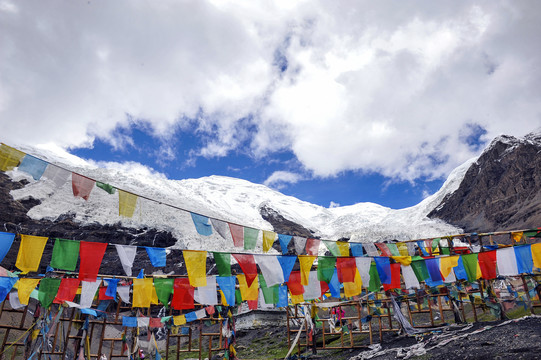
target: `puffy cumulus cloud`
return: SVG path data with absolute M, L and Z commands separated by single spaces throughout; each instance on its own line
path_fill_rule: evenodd
M 173 126 L 200 138 L 202 146 L 187 150 L 191 157 L 222 157 L 247 145 L 252 156 L 261 157 L 283 150 L 292 150 L 307 172 L 316 176 L 332 176 L 346 170 L 373 171 L 398 180 L 442 177 L 458 164 L 477 154 L 485 143 L 500 133 L 521 135 L 539 126 L 541 103 L 540 90 L 541 76 L 539 38 L 541 23 L 535 18 L 541 5 L 536 2 L 481 1 L 464 3 L 419 1 L 404 7 L 392 1 L 368 2 L 289 1 L 236 3 L 231 1 L 89 2 L 16 2 L 4 0 L 0 4 L 0 132 L 14 142 L 53 142 L 63 147 L 90 146 L 96 135 L 119 147 L 131 141 L 114 137 L 114 129 L 133 121 L 145 123 L 151 133 L 170 141 Z M 281 184 L 291 182 L 283 171 Z
M 300 174 L 286 171 L 275 171 L 262 183 L 269 187 L 277 189 L 281 189 L 287 186 L 287 184 L 294 184 L 304 179 L 304 176 Z

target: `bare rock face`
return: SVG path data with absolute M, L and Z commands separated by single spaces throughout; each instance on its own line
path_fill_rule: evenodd
M 501 136 L 495 139 L 474 164 L 470 167 L 458 189 L 453 193 L 449 194 L 428 216 L 432 218 L 439 218 L 449 223 L 462 228 L 467 232 L 482 232 L 533 228 L 541 226 L 541 133 L 531 133 L 520 139 L 510 136 Z

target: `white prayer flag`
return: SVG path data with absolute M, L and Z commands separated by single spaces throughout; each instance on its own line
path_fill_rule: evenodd
M 282 269 L 277 257 L 268 255 L 253 255 L 262 273 L 268 288 L 270 287 L 284 282 L 284 278 Z
M 132 276 L 132 269 L 137 250 L 137 246 L 127 245 L 121 245 L 115 244 L 116 249 L 123 268 L 127 276 Z

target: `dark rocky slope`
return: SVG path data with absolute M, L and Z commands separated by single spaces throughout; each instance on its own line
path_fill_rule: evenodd
M 434 209 L 428 216 L 434 218 L 438 218 L 462 228 L 467 232 L 480 232 L 500 230 L 507 230 L 531 228 L 541 226 L 541 133 L 532 133 L 520 139 L 510 136 L 501 136 L 495 139 L 479 158 L 468 170 L 458 189 L 454 193 L 447 195 L 439 206 Z

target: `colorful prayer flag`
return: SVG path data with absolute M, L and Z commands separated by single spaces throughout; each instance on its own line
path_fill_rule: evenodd
M 79 275 L 79 279 L 83 281 L 90 281 L 88 282 L 96 281 L 103 257 L 108 244 L 104 243 L 81 241 L 79 251 L 80 256 Z
M 263 230 L 263 252 L 265 253 L 269 251 L 272 246 L 274 242 L 276 237 L 276 233 L 275 232 Z
M 338 248 L 340 255 L 340 256 L 344 257 L 348 257 L 350 255 L 349 252 L 349 244 L 348 242 L 338 241 L 336 244 Z
M 209 222 L 209 218 L 205 216 L 194 213 L 190 213 L 195 227 L 197 232 L 201 235 L 206 236 L 210 236 L 212 233 L 212 227 L 210 223 Z
M 227 253 L 213 252 L 213 254 L 214 260 L 218 270 L 219 275 L 223 277 L 226 277 L 231 276 L 231 254 Z
M 244 238 L 244 249 L 247 250 L 251 250 L 255 249 L 259 231 L 260 230 L 248 227 L 244 227 L 243 240 Z
M 48 239 L 47 237 L 34 236 L 28 235 L 21 235 L 21 240 L 19 249 L 16 261 L 16 267 L 20 269 L 24 275 L 25 274 L 31 271 L 36 271 L 38 270 L 45 246 Z
M 243 247 L 244 245 L 244 227 L 240 225 L 229 223 L 230 232 L 232 237 L 234 246 L 237 247 Z
M 150 307 L 153 289 L 154 289 L 153 284 L 153 278 L 144 278 L 142 279 L 133 279 L 133 307 L 139 307 L 146 308 Z
M 88 200 L 91 192 L 95 184 L 95 180 L 89 178 L 76 173 L 72 172 L 72 188 L 74 196 L 83 198 L 84 200 Z
M 41 305 L 45 308 L 49 308 L 57 294 L 61 281 L 61 279 L 51 278 L 44 278 L 40 281 L 38 293 L 38 298 Z
M 206 265 L 207 251 L 183 250 L 183 255 L 186 266 L 190 284 L 194 287 L 206 286 Z
M 239 282 L 239 287 L 241 292 L 242 300 L 244 301 L 253 300 L 257 300 L 258 298 L 258 281 L 253 281 L 257 279 L 257 274 L 255 279 L 253 279 L 250 285 L 247 282 L 247 277 L 243 274 L 238 274 L 237 278 Z
M 20 278 L 18 282 L 18 294 L 19 300 L 22 305 L 28 305 L 29 298 L 32 291 L 34 291 L 38 284 L 39 284 L 40 280 L 39 278 L 35 279 L 29 278 Z
M 119 216 L 121 216 L 129 218 L 133 217 L 134 212 L 136 207 L 138 196 L 132 193 L 127 192 L 119 189 L 118 193 L 119 195 Z
M 307 255 L 313 255 L 317 256 L 318 254 L 319 247 L 320 243 L 320 239 L 308 238 L 306 242 L 306 251 Z
M 26 154 L 23 152 L 8 146 L 2 143 L 0 146 L 0 170 L 5 172 L 6 171 L 11 170 L 19 165 L 20 162 Z
M 194 293 L 195 289 L 190 283 L 189 279 L 185 278 L 175 278 L 174 281 L 174 287 L 173 298 L 171 302 L 173 309 L 177 310 L 194 309 Z
M 304 285 L 308 285 L 309 281 L 309 276 L 312 265 L 315 260 L 316 256 L 304 255 L 303 255 L 298 256 L 298 257 L 300 265 L 301 279 L 301 284 Z M 317 271 L 316 274 L 317 276 Z
M 282 254 L 285 255 L 288 253 L 288 246 L 292 238 L 293 237 L 289 235 L 279 234 L 278 233 L 278 237 L 281 248 Z
M 2 262 L 2 261 L 10 249 L 14 240 L 16 234 L 4 232 L 0 232 L 0 262 Z
M 238 263 L 246 277 L 246 279 L 248 286 L 251 286 L 253 281 L 257 276 L 257 269 L 254 257 L 252 254 L 233 254 L 233 256 Z
M 77 263 L 79 256 L 79 251 L 80 243 L 79 241 L 57 238 L 56 237 L 53 249 L 51 259 L 50 266 L 54 268 L 59 269 L 70 271 L 75 271 Z
M 166 265 L 166 250 L 167 249 L 163 248 L 145 247 L 148 256 L 151 262 L 153 267 L 165 267 Z
M 19 171 L 23 171 L 31 175 L 35 180 L 39 180 L 42 176 L 46 168 L 48 163 L 42 160 L 27 154 L 22 160 L 18 168 Z
M 277 256 L 277 258 L 280 264 L 282 271 L 284 279 L 284 282 L 288 282 L 290 274 L 293 268 L 297 258 L 296 256 L 292 256 L 284 255 L 282 256 Z

